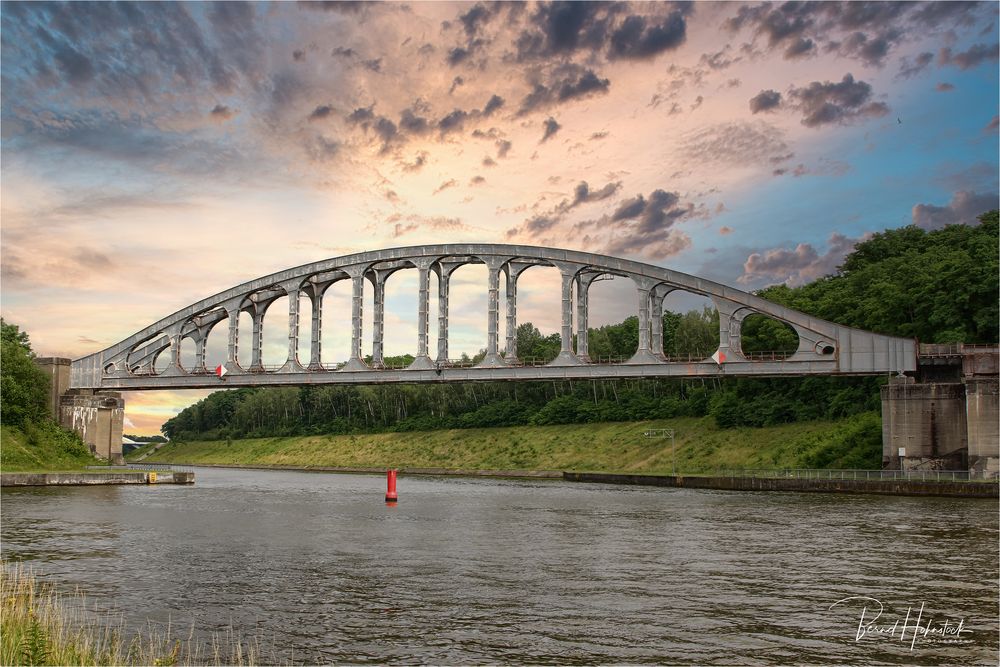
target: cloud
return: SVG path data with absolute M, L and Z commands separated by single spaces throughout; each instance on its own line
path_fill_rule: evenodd
M 418 231 L 452 231 L 469 229 L 460 218 L 440 216 L 424 216 L 416 214 L 411 214 L 406 216 L 397 215 L 391 216 L 387 222 L 393 223 L 393 239 Z
M 457 180 L 453 179 L 450 179 L 440 184 L 434 191 L 433 194 L 435 195 L 449 188 L 457 186 L 458 184 Z
M 556 134 L 562 127 L 554 118 L 550 117 L 543 122 L 544 129 L 544 133 L 539 143 L 543 143 Z
M 680 46 L 686 39 L 686 24 L 683 14 L 676 10 L 659 23 L 648 22 L 645 17 L 636 15 L 627 17 L 611 35 L 608 53 L 609 59 L 625 58 L 635 60 L 652 58 L 663 52 Z
M 533 217 L 525 221 L 522 226 L 510 229 L 507 233 L 507 237 L 514 237 L 521 233 L 534 236 L 553 227 L 565 219 L 570 212 L 582 205 L 601 201 L 611 198 L 619 192 L 622 186 L 622 181 L 616 181 L 610 182 L 594 191 L 586 181 L 580 181 L 575 187 L 571 198 L 564 198 L 554 207 L 542 214 Z M 541 202 L 540 200 L 533 208 L 537 208 Z M 550 182 L 555 183 L 550 177 Z
M 740 5 L 736 13 L 724 21 L 724 26 L 735 33 L 746 30 L 753 34 L 753 42 L 745 49 L 751 53 L 780 51 L 785 59 L 793 59 L 817 52 L 820 47 L 827 52 L 835 52 L 844 57 L 856 59 L 870 66 L 881 67 L 890 51 L 898 44 L 914 35 L 940 30 L 946 26 L 973 25 L 978 20 L 985 20 L 988 11 L 985 4 L 969 2 L 937 2 L 915 3 L 893 2 L 784 2 Z M 910 70 L 904 77 L 913 75 L 919 70 Z
M 319 105 L 308 115 L 308 120 L 311 121 L 323 120 L 329 118 L 334 112 L 333 106 L 328 105 Z M 352 117 L 360 111 L 356 110 L 352 115 Z M 368 109 L 368 113 L 370 114 L 372 110 Z
M 782 131 L 773 126 L 761 121 L 723 123 L 709 126 L 690 132 L 683 137 L 680 146 L 683 153 L 687 159 L 713 164 L 723 164 L 733 166 L 758 166 L 778 163 L 787 158 L 789 151 Z
M 912 210 L 912 220 L 914 225 L 929 230 L 938 229 L 951 224 L 960 224 L 973 225 L 978 224 L 977 217 L 986 211 L 998 208 L 998 193 L 986 194 L 979 194 L 974 191 L 957 191 L 947 206 L 938 206 L 930 204 L 916 204 Z
M 983 44 L 975 44 L 966 51 L 959 53 L 953 53 L 951 48 L 945 47 L 939 52 L 938 59 L 939 64 L 943 66 L 954 66 L 964 70 L 972 69 L 985 62 L 996 62 L 1000 53 L 1000 43 L 991 45 Z
M 994 115 L 990 122 L 983 128 L 983 131 L 988 133 L 991 132 L 997 132 L 1000 125 L 1000 116 Z
M 504 98 L 494 94 L 489 99 L 481 112 L 484 117 L 488 117 L 503 106 L 505 102 Z
M 870 85 L 863 81 L 855 81 L 851 74 L 845 74 L 840 82 L 813 82 L 807 86 L 799 88 L 793 87 L 788 94 L 795 102 L 796 107 L 803 113 L 802 124 L 808 127 L 817 127 L 829 124 L 845 124 L 858 119 L 883 116 L 888 113 L 889 107 L 881 102 L 871 102 L 872 89 Z
M 498 159 L 505 158 L 511 149 L 513 145 L 511 141 L 507 140 L 498 140 L 496 144 L 497 148 L 497 155 Z
M 579 223 L 574 227 L 579 231 L 591 230 L 602 240 L 599 244 L 603 251 L 609 254 L 641 255 L 651 259 L 663 259 L 677 254 L 690 246 L 691 242 L 688 236 L 673 228 L 676 223 L 689 217 L 696 211 L 692 204 L 682 204 L 677 193 L 656 189 L 646 197 L 641 194 L 620 203 L 610 215 L 597 220 Z
M 610 79 L 600 78 L 592 69 L 586 69 L 576 65 L 569 64 L 557 69 L 545 83 L 536 82 L 531 91 L 522 101 L 517 115 L 521 116 L 559 104 L 596 95 L 606 94 L 610 87 Z
M 719 228 L 718 233 L 723 236 L 728 235 L 733 233 L 734 231 L 731 227 L 725 226 L 723 226 Z
M 952 91 L 956 88 L 953 84 L 946 82 L 942 82 L 937 84 L 935 88 L 938 92 L 948 92 Z
M 469 115 L 466 111 L 459 109 L 455 109 L 437 122 L 437 128 L 442 136 L 452 132 L 459 131 L 463 128 L 465 121 Z
M 784 248 L 774 248 L 750 254 L 745 261 L 742 275 L 736 280 L 743 285 L 760 285 L 781 283 L 791 286 L 797 286 L 836 272 L 838 267 L 858 242 L 869 238 L 871 234 L 867 233 L 858 238 L 851 238 L 838 233 L 834 233 L 828 238 L 826 251 L 822 254 L 810 243 L 800 243 L 794 249 Z
M 476 175 L 470 180 L 469 185 L 474 186 L 480 185 L 486 182 L 486 178 L 480 175 Z
M 902 57 L 900 69 L 896 77 L 898 79 L 906 79 L 911 78 L 922 72 L 929 65 L 933 62 L 934 58 L 933 53 L 927 52 L 922 52 L 912 62 L 906 57 Z
M 425 165 L 427 161 L 428 155 L 427 151 L 422 151 L 417 154 L 412 162 L 409 163 L 403 162 L 402 167 L 405 172 L 416 172 L 422 169 Z
M 225 105 L 218 104 L 209 112 L 210 116 L 214 121 L 223 122 L 231 119 L 240 112 Z
M 750 111 L 754 114 L 770 111 L 779 107 L 781 103 L 781 94 L 773 90 L 763 90 L 757 95 L 749 100 Z

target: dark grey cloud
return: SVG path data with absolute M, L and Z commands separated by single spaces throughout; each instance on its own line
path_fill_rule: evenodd
M 358 123 L 362 123 L 374 120 L 375 116 L 373 109 L 375 107 L 372 106 L 368 107 L 356 108 L 347 118 L 348 122 Z
M 607 93 L 610 87 L 610 79 L 599 77 L 593 70 L 569 63 L 554 70 L 545 82 L 535 82 L 533 89 L 522 101 L 518 112 L 521 116 L 574 100 Z
M 332 50 L 331 56 L 332 55 L 336 57 L 353 58 L 357 57 L 358 53 L 352 48 L 347 48 L 339 46 Z
M 482 27 L 490 20 L 492 13 L 488 7 L 482 3 L 478 3 L 465 13 L 459 16 L 459 20 L 462 24 L 467 36 L 471 38 L 475 37 Z
M 574 189 L 572 198 L 565 198 L 549 210 L 526 220 L 520 227 L 515 227 L 507 231 L 507 237 L 514 237 L 522 233 L 537 237 L 541 233 L 546 231 L 563 221 L 570 212 L 582 205 L 605 200 L 611 198 L 619 192 L 622 186 L 621 181 L 610 182 L 596 190 L 592 190 L 587 181 L 580 181 Z M 559 180 L 550 177 L 549 182 L 554 183 Z M 532 208 L 538 208 L 542 202 L 540 201 Z
M 952 91 L 956 88 L 953 84 L 946 82 L 941 82 L 934 87 L 939 92 L 948 92 Z
M 660 22 L 655 23 L 642 16 L 634 15 L 627 17 L 611 35 L 608 53 L 610 59 L 622 58 L 635 60 L 652 58 L 663 52 L 680 46 L 686 39 L 686 24 L 683 14 L 676 10 Z
M 750 99 L 749 103 L 750 109 L 753 114 L 770 111 L 779 107 L 781 103 L 781 94 L 773 90 L 764 90 L 754 97 Z
M 945 206 L 938 206 L 930 204 L 916 204 L 912 210 L 912 218 L 913 224 L 928 230 L 938 229 L 951 224 L 960 224 L 973 225 L 978 224 L 977 216 L 990 210 L 998 208 L 998 192 L 980 194 L 974 191 L 963 191 L 955 192 L 951 201 Z
M 863 81 L 856 81 L 851 74 L 846 74 L 840 82 L 813 82 L 807 86 L 790 90 L 789 95 L 796 107 L 803 114 L 802 123 L 810 128 L 830 124 L 842 124 L 865 118 L 882 116 L 888 113 L 889 107 L 881 102 L 871 102 L 872 90 L 870 85 Z
M 449 95 L 453 94 L 456 89 L 460 86 L 466 82 L 462 76 L 456 76 L 453 80 L 450 88 L 449 89 Z
M 797 58 L 821 48 L 880 67 L 893 47 L 911 36 L 922 36 L 929 30 L 939 30 L 947 26 L 971 25 L 989 15 L 988 3 L 958 2 L 795 2 L 744 4 L 723 24 L 732 32 L 749 31 L 754 39 L 753 53 L 758 47 L 770 51 L 780 50 L 786 59 Z
M 463 47 L 455 47 L 450 49 L 446 58 L 448 64 L 453 67 L 465 62 L 471 55 L 471 50 Z
M 306 58 L 306 53 L 302 50 L 294 50 L 292 55 L 295 62 L 304 62 Z
M 505 102 L 504 98 L 494 94 L 487 102 L 482 111 L 482 115 L 486 117 L 490 116 L 493 113 L 503 107 Z
M 984 128 L 984 132 L 997 132 L 1000 125 L 1000 116 L 994 115 L 990 122 Z
M 586 2 L 548 2 L 538 4 L 533 15 L 524 23 L 528 26 L 515 41 L 516 57 L 518 61 L 527 61 L 569 57 L 579 52 L 595 56 L 602 54 L 609 59 L 649 59 L 682 45 L 686 37 L 686 16 L 690 8 L 685 5 L 662 3 L 641 6 L 642 13 L 635 12 L 641 7 L 624 3 Z
M 554 118 L 550 117 L 543 122 L 544 133 L 539 143 L 543 143 L 556 134 L 562 127 Z
M 232 118 L 239 113 L 238 110 L 231 109 L 228 105 L 217 104 L 209 113 L 212 119 L 218 121 L 225 121 Z
M 466 111 L 460 109 L 456 109 L 451 112 L 439 120 L 437 124 L 437 128 L 442 136 L 456 131 L 460 131 L 463 127 L 465 122 L 469 115 Z
M 335 110 L 331 105 L 319 105 L 308 115 L 308 120 L 312 121 L 323 120 L 331 116 Z M 350 117 L 353 121 L 361 119 L 355 116 L 360 111 L 363 116 L 365 111 L 372 115 L 367 119 L 371 119 L 373 115 L 371 109 L 367 109 L 363 110 L 359 109 L 354 111 Z
M 486 182 L 486 178 L 480 175 L 476 175 L 470 180 L 469 185 L 474 186 L 480 185 Z
M 897 73 L 896 78 L 903 79 L 907 79 L 917 75 L 927 68 L 933 62 L 934 58 L 933 53 L 927 52 L 919 53 L 912 62 L 906 57 L 902 58 L 899 72 Z
M 637 254 L 656 259 L 662 259 L 679 253 L 690 245 L 690 238 L 672 227 L 695 212 L 692 204 L 682 204 L 678 193 L 657 189 L 646 197 L 641 194 L 620 204 L 609 217 L 578 225 L 580 229 L 594 228 L 609 236 L 603 250 L 610 254 Z
M 496 146 L 497 144 L 497 158 L 500 159 L 505 158 L 511 149 L 513 145 L 511 141 L 507 140 L 498 140 Z
M 972 69 L 986 62 L 997 62 L 1000 51 L 1000 44 L 996 43 L 992 45 L 982 44 L 975 44 L 966 51 L 958 53 L 953 53 L 952 49 L 948 47 L 941 49 L 938 56 L 938 63 L 944 66 L 954 66 L 964 70 Z
M 362 66 L 371 71 L 376 73 L 380 73 L 382 64 L 382 57 L 374 59 L 369 59 L 361 61 Z
M 430 130 L 431 125 L 428 118 L 417 115 L 417 111 L 411 108 L 407 108 L 400 114 L 399 126 L 400 130 L 412 135 L 420 135 L 424 134 Z
M 809 38 L 799 37 L 791 42 L 784 51 L 784 59 L 794 59 L 804 57 L 810 55 L 814 55 L 816 51 L 815 42 Z

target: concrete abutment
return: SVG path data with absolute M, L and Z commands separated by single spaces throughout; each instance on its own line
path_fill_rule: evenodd
M 124 463 L 122 448 L 125 403 L 120 392 L 85 389 L 69 389 L 71 359 L 55 357 L 39 357 L 34 360 L 50 379 L 50 407 L 54 420 L 62 426 L 79 434 L 94 455 L 117 464 Z

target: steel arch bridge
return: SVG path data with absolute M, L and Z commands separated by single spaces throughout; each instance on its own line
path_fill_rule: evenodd
M 387 249 L 353 254 L 308 264 L 261 277 L 192 304 L 104 350 L 71 362 L 71 388 L 125 390 L 238 386 L 585 379 L 647 377 L 862 375 L 897 373 L 916 370 L 916 341 L 867 332 L 818 319 L 712 281 L 644 263 L 584 252 L 519 245 L 485 244 L 444 244 Z M 524 271 L 537 266 L 555 267 L 561 274 L 561 352 L 552 362 L 542 366 L 523 365 L 517 358 L 517 280 Z M 588 353 L 588 289 L 596 279 L 607 277 L 629 278 L 635 285 L 640 338 L 636 354 L 620 363 L 594 363 Z M 475 367 L 458 366 L 448 361 L 448 301 L 450 276 L 459 266 L 482 263 L 488 269 L 487 356 Z M 664 297 L 677 289 L 711 298 L 719 313 L 719 347 L 716 354 L 701 360 L 671 361 L 662 353 L 662 317 Z M 401 270 L 418 271 L 418 330 L 415 361 L 403 370 L 383 367 L 385 285 L 390 276 Z M 348 362 L 335 369 L 323 365 L 321 344 L 322 296 L 331 285 L 342 280 L 352 282 L 352 338 Z M 753 359 L 741 352 L 740 324 L 751 314 L 761 314 L 790 325 L 799 336 L 799 348 L 787 358 Z M 262 362 L 262 334 L 265 315 L 273 301 L 288 295 L 288 356 L 281 368 L 266 368 Z M 227 375 L 221 380 L 205 366 L 206 341 L 221 322 L 228 322 Z M 365 281 L 374 289 L 374 303 L 371 364 L 362 355 L 362 311 Z M 428 350 L 430 272 L 438 276 L 438 337 L 435 357 Z M 309 299 L 312 322 L 309 360 L 299 359 L 300 297 Z M 245 368 L 239 363 L 239 315 L 244 311 L 252 317 L 251 364 Z M 501 351 L 499 311 L 501 274 L 505 275 L 506 341 Z M 190 338 L 196 345 L 194 368 L 186 369 L 181 365 L 181 343 Z M 169 353 L 169 365 L 157 371 L 159 355 Z M 573 348 L 574 320 L 577 344 Z M 573 292 L 577 297 L 574 319 Z

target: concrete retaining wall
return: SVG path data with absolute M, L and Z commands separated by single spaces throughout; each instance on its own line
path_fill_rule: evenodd
M 858 493 L 892 495 L 945 496 L 996 499 L 1000 496 L 1000 485 L 994 482 L 944 482 L 905 480 L 835 480 L 780 478 L 729 477 L 698 477 L 569 472 L 565 472 L 564 477 L 567 481 L 707 489 L 749 491 L 777 491 L 843 493 Z
M 46 473 L 0 473 L 0 486 L 4 487 L 25 486 L 42 486 L 65 485 L 69 486 L 90 485 L 160 484 L 194 484 L 194 472 L 155 472 L 155 479 L 145 472 L 95 473 L 72 473 L 68 472 Z

